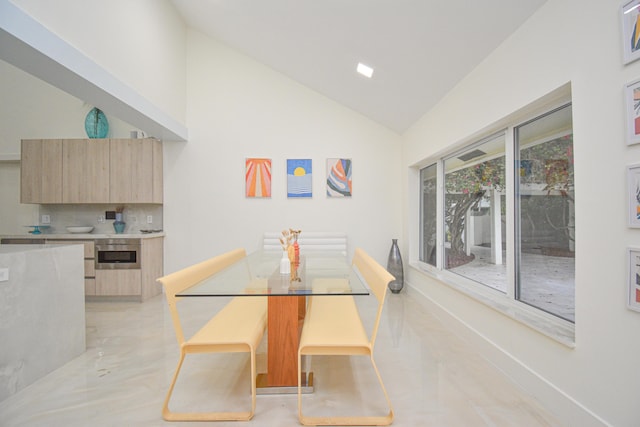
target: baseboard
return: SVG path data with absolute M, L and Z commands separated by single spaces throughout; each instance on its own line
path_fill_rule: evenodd
M 548 411 L 568 426 L 585 427 L 608 427 L 612 426 L 556 386 L 505 351 L 472 326 L 466 323 L 442 306 L 433 300 L 421 290 L 405 282 L 405 290 L 412 298 L 420 303 L 437 317 L 446 321 L 446 325 L 467 342 L 474 346 L 480 355 L 518 385 L 527 393 L 532 396 Z

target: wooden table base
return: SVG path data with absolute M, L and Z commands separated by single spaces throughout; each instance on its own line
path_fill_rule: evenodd
M 269 296 L 268 301 L 268 335 L 267 358 L 267 374 L 260 374 L 256 385 L 263 390 L 269 388 L 293 388 L 297 394 L 297 381 L 298 369 L 297 356 L 299 344 L 299 339 L 306 310 L 306 296 Z M 307 382 L 312 389 L 312 374 L 306 375 L 305 373 L 303 382 Z
M 296 385 L 292 386 L 268 386 L 268 374 L 258 374 L 256 381 L 256 394 L 260 395 L 273 394 L 297 394 L 297 379 L 296 381 Z M 302 383 L 301 390 L 303 394 L 313 393 L 314 389 L 313 380 L 313 372 L 308 373 L 302 372 Z

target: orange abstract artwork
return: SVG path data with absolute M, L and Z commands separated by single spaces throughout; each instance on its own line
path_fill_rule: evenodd
M 245 180 L 246 186 L 246 197 L 257 198 L 267 198 L 271 197 L 271 159 L 257 158 L 247 158 L 246 161 Z

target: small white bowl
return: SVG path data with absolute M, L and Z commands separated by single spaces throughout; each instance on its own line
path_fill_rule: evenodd
M 93 230 L 94 226 L 69 226 L 65 229 L 70 233 L 89 233 Z

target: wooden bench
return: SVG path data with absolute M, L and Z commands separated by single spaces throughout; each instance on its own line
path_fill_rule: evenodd
M 301 252 L 310 251 L 338 251 L 347 254 L 347 234 L 343 232 L 326 232 L 302 231 L 299 237 L 298 242 Z M 282 236 L 281 232 L 265 232 L 263 238 L 263 250 L 267 251 L 274 250 L 283 250 L 279 240 Z
M 384 416 L 375 416 L 311 417 L 303 415 L 301 386 L 302 372 L 298 370 L 298 407 L 300 423 L 304 425 L 390 425 L 394 418 L 392 406 L 373 357 L 374 346 L 389 282 L 395 280 L 393 276 L 361 249 L 357 248 L 353 260 L 353 266 L 372 291 L 378 302 L 378 309 L 371 336 L 368 336 L 355 303 L 353 296 L 314 296 L 310 298 L 300 339 L 298 355 L 298 366 L 302 367 L 302 355 L 324 356 L 329 355 L 362 355 L 369 356 L 388 405 L 389 413 Z M 321 279 L 311 285 L 315 287 L 338 290 L 345 285 L 341 280 Z
M 209 421 L 232 420 L 250 420 L 254 415 L 256 403 L 256 350 L 263 336 L 267 323 L 267 297 L 235 297 L 189 339 L 185 340 L 176 304 L 182 299 L 175 295 L 246 257 L 245 249 L 237 249 L 210 259 L 157 279 L 164 287 L 180 350 L 180 358 L 163 405 L 162 414 L 166 421 Z M 216 353 L 219 352 L 250 352 L 251 364 L 251 410 L 242 412 L 219 412 L 197 413 L 173 412 L 169 411 L 169 402 L 185 356 L 192 353 Z M 247 276 L 248 284 L 251 278 Z

